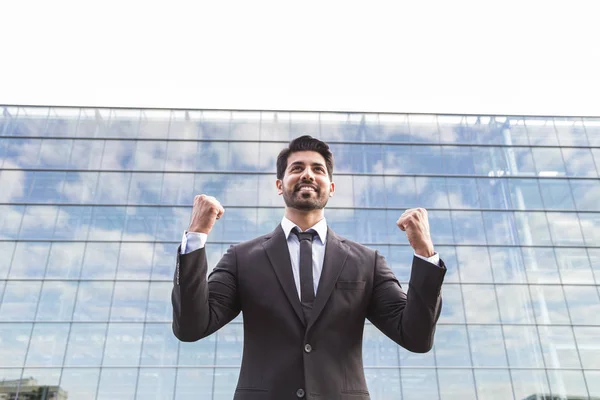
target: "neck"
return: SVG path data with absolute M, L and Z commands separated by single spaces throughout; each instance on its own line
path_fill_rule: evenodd
M 307 211 L 300 210 L 288 207 L 286 207 L 285 214 L 286 218 L 287 218 L 295 224 L 300 227 L 301 230 L 304 231 L 310 228 L 316 224 L 324 218 L 324 214 L 323 209 Z

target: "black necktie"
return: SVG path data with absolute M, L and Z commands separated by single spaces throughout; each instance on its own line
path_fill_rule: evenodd
M 314 292 L 313 278 L 312 259 L 312 245 L 313 239 L 317 234 L 315 231 L 299 232 L 295 229 L 291 231 L 298 237 L 300 244 L 300 289 L 302 306 L 306 320 L 308 321 L 309 319 L 315 297 Z

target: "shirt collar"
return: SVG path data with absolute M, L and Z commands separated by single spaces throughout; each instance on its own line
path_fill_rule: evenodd
M 319 222 L 309 229 L 312 229 L 316 231 L 322 244 L 326 244 L 327 232 L 327 223 L 325 218 L 319 221 Z M 298 226 L 286 217 L 284 216 L 281 221 L 281 225 L 285 235 L 286 239 L 288 239 L 291 231 L 296 226 L 298 230 L 302 231 Z

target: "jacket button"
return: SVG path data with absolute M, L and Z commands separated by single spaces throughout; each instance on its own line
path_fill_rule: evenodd
M 310 344 L 306 344 L 304 347 L 304 349 L 306 353 L 310 353 L 312 350 L 312 346 Z
M 303 398 L 305 394 L 305 391 L 302 389 L 298 389 L 296 393 L 296 396 L 299 398 Z

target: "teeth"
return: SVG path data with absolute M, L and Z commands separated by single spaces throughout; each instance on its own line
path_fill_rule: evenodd
M 302 187 L 298 190 L 303 191 L 315 191 L 314 188 L 310 187 Z

